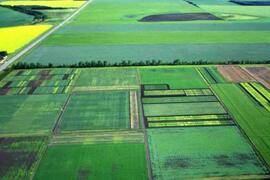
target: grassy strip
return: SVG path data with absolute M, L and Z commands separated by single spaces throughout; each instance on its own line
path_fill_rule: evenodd
M 260 84 L 258 83 L 254 83 L 256 82 L 252 83 L 249 83 L 258 91 L 269 101 L 270 101 L 270 92 Z
M 185 121 L 190 120 L 190 121 L 205 120 L 210 120 L 208 119 L 215 120 L 226 119 L 230 119 L 230 116 L 227 114 L 222 114 L 218 115 L 212 114 L 214 115 L 197 115 L 181 116 L 165 116 L 151 117 L 147 117 L 147 121 L 164 121 L 168 120 L 172 121 L 176 120 L 174 121 L 181 121 L 181 120 Z
M 234 124 L 233 121 L 221 121 L 218 120 L 214 121 L 197 121 L 181 122 L 166 122 L 158 123 L 154 122 L 156 123 L 150 122 L 148 125 L 148 127 L 168 127 L 181 126 L 185 127 L 190 126 L 207 126 L 224 125 L 232 125 Z
M 210 89 L 179 89 L 175 90 L 158 90 L 144 91 L 144 96 L 206 96 L 213 95 L 213 94 Z
M 180 102 L 178 103 L 185 102 L 213 102 L 218 101 L 216 97 L 214 96 L 182 96 L 184 97 L 179 96 L 177 97 L 146 97 L 142 98 L 143 105 L 144 104 L 161 103 L 175 103 Z
M 268 101 L 258 92 L 248 83 L 240 83 L 240 84 L 254 99 L 261 104 L 264 108 L 270 112 L 270 107 Z

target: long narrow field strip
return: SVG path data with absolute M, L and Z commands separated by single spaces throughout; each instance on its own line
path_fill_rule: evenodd
M 86 93 L 78 94 L 73 94 L 67 107 L 63 115 L 60 126 L 60 130 L 63 131 L 89 130 L 92 129 L 121 129 L 130 128 L 129 92 L 125 91 L 99 91 L 97 92 Z
M 250 84 L 248 83 L 240 83 L 240 84 L 246 91 L 249 94 L 261 105 L 268 111 L 270 112 L 270 101 L 266 98 L 258 91 Z
M 270 89 L 270 69 L 266 67 L 246 67 L 245 69 L 256 78 L 256 80 L 263 84 L 263 85 L 269 89 Z
M 7 51 L 8 53 L 12 53 L 26 45 L 43 33 L 52 27 L 51 25 L 30 25 L 28 26 L 22 26 L 10 27 L 0 28 L 0 40 L 1 38 L 0 49 L 2 51 Z
M 270 113 L 260 106 L 256 105 L 252 99 L 235 84 L 217 84 L 211 86 L 215 92 L 219 97 L 225 105 L 228 110 L 230 111 L 234 118 L 248 136 L 253 144 L 257 147 L 256 148 L 260 153 L 268 164 L 270 166 L 270 141 L 269 130 L 270 126 L 269 121 L 270 117 Z
M 42 134 L 46 133 L 47 134 L 51 132 L 55 122 L 67 97 L 64 93 L 59 95 L 45 95 L 31 96 L 27 95 L 15 96 L 0 96 L 0 131 L 1 135 L 8 134 L 32 134 L 30 133 L 38 134 Z
M 250 83 L 257 91 L 269 101 L 270 101 L 270 91 L 265 88 L 265 87 L 258 83 Z
M 211 84 L 220 83 L 224 83 L 225 81 L 225 80 L 219 73 L 216 68 L 217 67 L 200 67 L 202 68 L 198 68 L 201 73 L 210 85 Z
M 216 97 L 213 95 L 209 96 L 205 95 L 206 96 L 179 96 L 167 97 L 169 96 L 163 97 L 143 97 L 142 99 L 142 103 L 145 104 L 154 104 L 159 103 L 157 104 L 166 103 L 177 103 L 194 102 L 214 102 L 218 101 Z
M 85 1 L 75 1 L 69 0 L 65 1 L 61 0 L 59 2 L 59 0 L 41 1 L 37 0 L 31 1 L 15 1 L 11 0 L 9 1 L 5 1 L 0 3 L 0 5 L 17 6 L 43 6 L 57 8 L 77 8 L 81 6 Z
M 75 132 L 65 133 L 58 135 L 56 135 L 50 140 L 49 145 L 64 144 L 101 144 L 110 143 L 108 144 L 117 143 L 144 143 L 143 131 L 139 130 L 120 130 L 122 131 L 117 130 L 111 131 L 113 130 L 98 130 L 100 131 L 93 130 L 95 131 L 79 132 Z
M 234 125 L 234 122 L 231 120 L 219 121 L 221 120 L 204 120 L 202 121 L 187 121 L 177 122 L 173 121 L 159 122 L 148 122 L 148 126 L 149 128 L 166 127 L 184 127 L 201 126 L 215 126 Z
M 211 114 L 223 114 L 227 112 L 225 110 L 219 102 L 198 102 L 196 103 L 179 103 L 159 104 L 144 104 L 144 112 L 145 116 L 154 116 L 183 115 L 192 115 Z
M 31 70 L 22 70 L 14 71 L 11 73 L 0 82 L 0 95 L 12 95 L 35 94 L 60 94 L 70 92 L 74 83 L 74 81 L 77 75 L 78 70 L 76 69 L 62 68 L 64 69 L 55 69 L 49 70 L 51 69 Z
M 131 129 L 135 129 L 139 128 L 139 118 L 138 105 L 137 92 L 135 91 L 130 91 L 130 102 L 129 100 L 130 104 L 130 120 L 131 126 L 130 124 Z
M 78 92 L 83 92 L 100 91 L 123 91 L 127 90 L 125 91 L 134 90 L 139 90 L 139 86 L 96 86 L 90 87 L 92 86 L 75 86 L 72 91 L 76 93 L 76 92 L 80 93 Z
M 57 177 L 72 179 L 126 179 L 127 177 L 130 179 L 134 179 L 147 180 L 147 171 L 145 153 L 145 148 L 143 143 L 114 143 L 110 144 L 106 143 L 107 144 L 74 144 L 56 145 L 50 146 L 41 160 L 40 165 L 35 175 L 34 179 L 53 179 Z
M 156 95 L 157 97 L 164 96 L 208 96 L 213 95 L 213 94 L 210 89 L 174 89 L 170 90 L 153 90 L 143 91 L 143 96 L 155 97 Z
M 228 81 L 233 82 L 251 82 L 256 80 L 252 77 L 252 76 L 239 66 L 237 65 L 218 65 L 217 68 L 218 70 Z
M 158 121 L 156 122 L 163 121 L 192 121 L 209 120 L 226 120 L 231 119 L 229 115 L 227 114 L 220 114 L 214 115 L 216 114 L 212 114 L 208 115 L 194 115 L 172 116 L 149 116 L 147 117 L 147 121 L 152 122 Z
M 179 128 L 169 128 L 147 129 L 147 131 L 153 175 L 157 180 L 182 179 L 195 179 L 215 177 L 217 179 L 222 179 L 227 176 L 234 176 L 236 180 L 238 176 L 243 176 L 256 175 L 261 176 L 261 178 L 267 177 L 268 173 L 269 173 L 267 169 L 257 156 L 253 149 L 235 126 L 218 126 L 214 127 L 201 127 Z
M 1 159 L 0 168 L 0 175 L 1 179 L 31 179 L 35 171 L 37 166 L 37 162 L 41 159 L 42 153 L 46 146 L 47 141 L 47 137 L 35 136 L 36 137 L 27 136 L 25 137 L 10 137 L 0 138 L 0 161 Z

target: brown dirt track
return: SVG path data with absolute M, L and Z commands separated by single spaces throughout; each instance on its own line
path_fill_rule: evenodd
M 245 69 L 251 74 L 255 77 L 255 79 L 261 83 L 266 87 L 269 89 L 270 89 L 270 69 L 265 67 L 246 67 Z
M 256 81 L 251 75 L 239 66 L 237 65 L 218 65 L 217 68 L 220 73 L 229 81 L 234 82 L 249 82 Z

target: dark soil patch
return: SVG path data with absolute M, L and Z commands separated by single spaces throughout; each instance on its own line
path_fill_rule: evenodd
M 64 74 L 63 78 L 61 79 L 64 80 L 68 80 L 69 74 Z
M 0 91 L 0 95 L 5 95 L 9 92 L 11 88 L 1 88 Z
M 42 81 L 38 80 L 32 80 L 34 81 L 30 81 L 28 85 L 29 88 L 30 86 L 30 91 L 29 89 L 28 94 L 33 94 L 34 91 L 41 85 Z
M 38 73 L 41 75 L 49 75 L 51 70 L 42 70 Z
M 214 159 L 218 165 L 226 167 L 231 167 L 235 166 L 235 164 L 229 156 L 225 155 L 218 155 L 220 156 L 215 156 Z
M 231 0 L 230 2 L 240 5 L 247 6 L 270 6 L 270 1 L 245 1 Z
M 177 157 L 175 158 L 170 158 L 165 161 L 165 167 L 170 168 L 188 168 L 190 165 L 189 161 L 186 159 L 181 158 Z
M 25 169 L 29 170 L 33 163 L 36 159 L 36 153 L 34 152 L 31 153 L 27 152 L 17 151 L 12 152 L 8 151 L 0 151 L 0 177 L 4 177 L 10 168 L 19 167 L 25 168 Z
M 78 178 L 76 179 L 81 180 L 85 180 L 89 179 L 90 171 L 88 169 L 82 168 L 81 168 L 78 173 Z
M 161 14 L 146 16 L 139 20 L 139 22 L 153 22 L 170 21 L 185 21 L 202 20 L 222 20 L 221 18 L 217 17 L 210 13 L 173 13 L 171 14 Z

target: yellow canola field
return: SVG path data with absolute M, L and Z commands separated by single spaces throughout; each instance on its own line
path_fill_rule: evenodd
M 12 53 L 17 50 L 21 48 L 36 38 L 41 34 L 48 30 L 48 29 L 52 27 L 52 25 L 29 25 L 27 26 L 18 26 L 14 27 L 0 28 L 0 42 L 1 40 L 0 47 L 0 51 L 7 51 L 8 53 Z
M 5 1 L 0 3 L 0 5 L 21 6 L 19 5 L 30 6 L 34 5 L 41 6 L 54 7 L 54 8 L 58 7 L 67 8 L 76 8 L 81 6 L 86 1 L 74 1 L 68 0 L 70 1 L 63 1 L 60 0 L 56 1 Z

